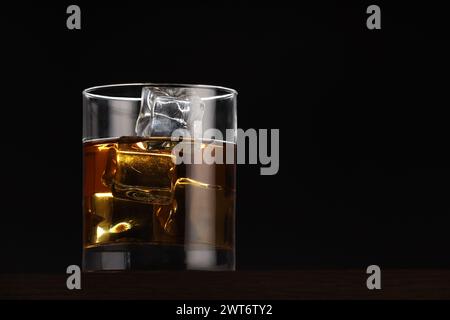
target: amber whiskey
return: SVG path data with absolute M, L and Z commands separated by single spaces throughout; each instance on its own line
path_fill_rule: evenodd
M 221 154 L 225 158 L 230 145 L 224 142 L 187 140 L 173 141 L 169 138 L 122 137 L 118 138 L 84 142 L 84 192 L 83 197 L 84 217 L 84 270 L 183 269 L 223 269 L 228 270 L 234 268 L 234 256 L 235 164 L 217 163 L 177 163 L 177 158 L 195 151 Z M 174 147 L 183 142 L 182 153 L 174 153 Z

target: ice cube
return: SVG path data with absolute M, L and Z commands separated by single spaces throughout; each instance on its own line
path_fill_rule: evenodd
M 90 223 L 98 227 L 89 229 L 94 233 L 89 236 L 91 240 L 94 239 L 96 243 L 107 241 L 109 240 L 109 236 L 104 230 L 108 228 L 111 217 L 113 211 L 112 206 L 112 201 L 113 197 L 111 193 L 94 193 L 91 198 L 91 212 Z
M 163 142 L 159 142 L 143 141 L 131 143 L 123 139 L 117 143 L 117 147 L 110 150 L 107 161 L 106 168 L 103 174 L 102 179 L 104 184 L 111 188 L 113 197 L 154 204 L 169 204 L 173 197 L 172 190 L 176 179 L 175 165 L 170 152 L 170 148 L 166 148 Z
M 200 98 L 193 89 L 183 88 L 155 87 L 144 87 L 142 90 L 142 99 L 140 111 L 136 123 L 135 131 L 138 136 L 151 137 L 163 136 L 170 137 L 173 131 L 177 129 L 187 130 L 192 137 L 193 135 L 192 129 L 195 121 L 201 121 L 204 113 L 204 104 Z
M 172 199 L 174 200 L 168 205 L 154 205 L 153 210 L 154 215 L 157 220 L 157 225 L 154 226 L 160 225 L 158 229 L 162 229 L 167 235 L 171 236 L 175 236 L 180 233 L 178 233 L 178 225 L 179 219 L 177 218 L 178 204 L 176 199 Z M 155 235 L 158 235 L 160 232 L 155 231 Z M 163 239 L 163 237 L 160 238 Z
M 90 228 L 93 233 L 90 238 L 95 240 L 95 243 L 99 243 L 123 241 L 151 240 L 151 235 L 147 229 L 152 226 L 152 206 L 146 203 L 120 199 L 113 196 L 112 193 L 96 193 L 92 196 L 91 223 L 95 226 Z
M 156 221 L 154 224 L 154 233 L 157 241 L 169 241 L 175 237 L 184 239 L 185 235 L 184 232 L 186 223 L 189 223 L 189 232 L 190 240 L 195 243 L 207 243 L 210 239 L 209 234 L 214 226 L 212 226 L 211 215 L 215 212 L 215 208 L 211 208 L 211 204 L 215 204 L 215 199 L 218 192 L 222 192 L 222 186 L 209 184 L 190 178 L 183 177 L 176 180 L 174 191 L 175 196 L 171 203 L 167 205 L 153 205 L 153 211 Z M 190 219 L 186 220 L 186 214 Z
M 113 197 L 111 193 L 95 193 L 92 197 L 92 214 L 99 218 L 100 221 L 106 221 L 111 219 L 112 209 L 112 197 Z
M 119 242 L 128 241 L 136 242 L 137 241 L 152 241 L 152 233 L 151 233 L 153 221 L 152 214 L 153 210 L 152 205 L 145 202 L 143 202 L 121 199 L 114 196 L 113 207 L 113 213 L 110 226 L 108 230 L 109 232 L 111 241 Z

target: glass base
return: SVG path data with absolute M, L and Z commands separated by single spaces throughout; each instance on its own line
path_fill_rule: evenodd
M 127 244 L 106 244 L 88 247 L 84 249 L 83 256 L 83 270 L 88 272 L 97 271 L 165 270 L 199 270 L 222 271 L 230 271 L 235 270 L 235 263 L 234 250 L 219 248 L 212 246 L 190 246 L 146 243 L 132 244 Z

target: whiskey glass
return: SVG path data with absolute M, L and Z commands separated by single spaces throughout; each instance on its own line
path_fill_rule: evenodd
M 218 86 L 173 84 L 132 83 L 98 86 L 83 90 L 83 271 L 162 270 L 235 270 L 236 135 L 237 131 L 236 90 Z

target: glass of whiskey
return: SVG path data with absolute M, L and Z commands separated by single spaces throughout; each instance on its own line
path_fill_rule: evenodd
M 217 86 L 137 83 L 93 87 L 83 90 L 83 271 L 160 270 L 235 270 L 235 242 L 236 142 L 237 127 L 235 90 Z

